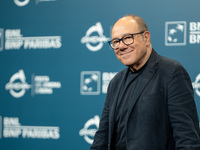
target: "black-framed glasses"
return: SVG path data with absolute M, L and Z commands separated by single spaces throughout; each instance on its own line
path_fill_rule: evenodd
M 141 34 L 145 32 L 146 31 L 142 31 L 142 32 L 131 34 L 126 35 L 124 36 L 120 39 L 114 39 L 108 42 L 111 47 L 111 48 L 115 49 L 119 47 L 120 43 L 121 40 L 125 45 L 129 45 L 133 43 L 134 41 L 134 35 Z

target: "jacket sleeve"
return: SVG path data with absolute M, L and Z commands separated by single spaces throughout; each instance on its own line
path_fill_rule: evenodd
M 198 116 L 194 99 L 193 90 L 191 83 L 190 77 L 189 76 L 185 69 L 178 63 L 177 63 L 172 71 L 170 79 L 168 86 L 168 107 L 170 122 L 173 129 L 173 134 L 176 145 L 176 150 L 200 150 L 199 126 Z
M 102 114 L 100 121 L 100 123 L 99 128 L 94 137 L 94 141 L 90 149 L 91 150 L 108 150 L 108 141 L 109 125 L 109 111 L 110 95 L 110 83 L 108 89 L 108 90 L 105 103 L 104 106 Z

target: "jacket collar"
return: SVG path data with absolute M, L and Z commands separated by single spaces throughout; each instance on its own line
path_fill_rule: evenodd
M 128 116 L 130 116 L 130 114 L 135 105 L 137 101 L 141 95 L 143 91 L 149 82 L 151 80 L 157 69 L 158 59 L 158 55 L 154 49 L 152 49 L 152 52 L 147 62 L 144 70 L 141 75 L 140 80 L 139 78 L 138 85 L 139 85 L 134 92 L 133 100 L 130 102 L 130 106 L 127 113 L 128 113 Z

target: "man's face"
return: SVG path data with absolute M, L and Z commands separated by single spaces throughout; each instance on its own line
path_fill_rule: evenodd
M 148 59 L 147 52 L 147 44 L 150 44 L 146 41 L 148 41 L 146 35 L 150 37 L 150 35 L 148 31 L 145 32 L 141 34 L 134 35 L 134 41 L 133 43 L 129 45 L 125 45 L 121 40 L 118 48 L 114 50 L 115 53 L 117 58 L 125 65 L 137 70 L 138 67 L 138 69 L 145 64 Z M 138 26 L 137 22 L 130 17 L 125 17 L 116 22 L 112 30 L 112 39 L 119 39 L 123 37 L 124 35 L 137 33 L 141 32 L 138 27 Z

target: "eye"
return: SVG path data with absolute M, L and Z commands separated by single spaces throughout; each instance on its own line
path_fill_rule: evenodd
M 132 36 L 131 35 L 127 35 L 123 37 L 123 40 L 131 40 L 132 38 Z
M 127 35 L 123 37 L 123 40 L 125 44 L 129 44 L 133 43 L 133 36 L 131 35 Z
M 113 40 L 112 42 L 113 46 L 115 46 L 119 44 L 119 40 Z

